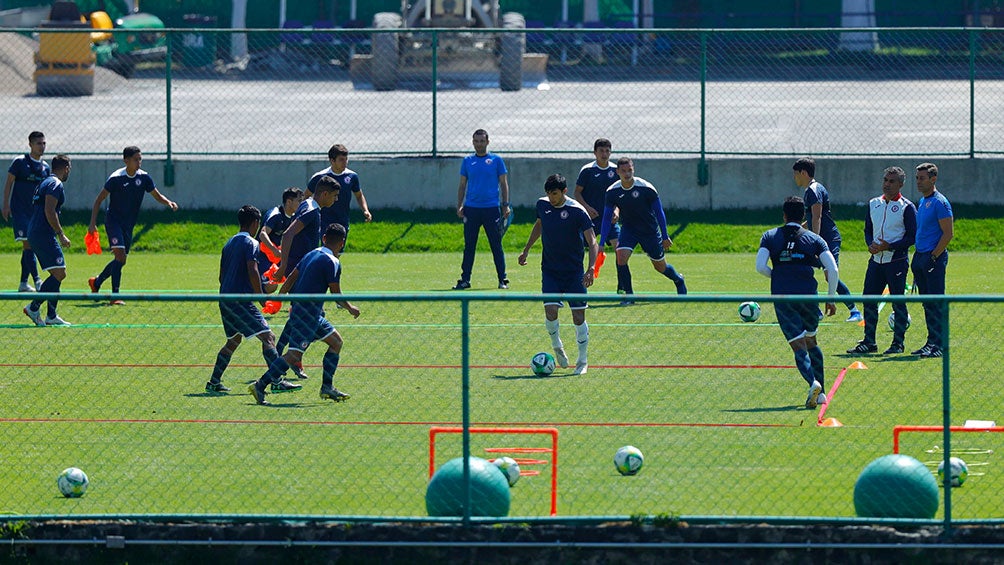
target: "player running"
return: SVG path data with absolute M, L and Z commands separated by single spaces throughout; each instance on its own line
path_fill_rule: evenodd
M 343 342 L 342 337 L 326 318 L 322 302 L 294 302 L 290 310 L 290 316 L 281 336 L 290 344 L 287 352 L 271 363 L 267 372 L 248 388 L 258 404 L 267 405 L 265 386 L 271 383 L 281 382 L 281 376 L 290 366 L 301 363 L 303 354 L 313 341 L 323 341 L 329 346 L 323 358 L 323 371 L 320 398 L 340 402 L 351 397 L 333 386 L 333 378 L 338 366 Z M 330 224 L 323 235 L 323 246 L 307 254 L 287 278 L 280 292 L 285 293 L 292 289 L 295 294 L 341 294 L 340 280 L 342 272 L 338 256 L 345 245 L 345 228 L 339 224 Z M 361 311 L 349 302 L 342 300 L 335 303 L 357 319 Z
M 40 265 L 49 275 L 39 287 L 38 292 L 58 293 L 62 282 L 66 276 L 66 268 L 62 249 L 70 246 L 71 242 L 64 232 L 60 222 L 59 215 L 65 199 L 64 184 L 70 175 L 71 165 L 69 157 L 61 154 L 53 158 L 51 174 L 39 184 L 32 201 L 33 213 L 28 225 L 28 239 Z M 47 316 L 43 321 L 40 310 L 42 299 L 36 299 L 22 310 L 36 326 L 70 326 L 71 324 L 59 317 L 57 311 L 58 299 L 48 299 Z
M 565 177 L 559 174 L 552 174 L 546 180 L 544 187 L 546 196 L 536 202 L 537 218 L 523 251 L 518 258 L 518 264 L 526 266 L 528 252 L 538 238 L 542 239 L 543 250 L 541 264 L 543 293 L 553 293 L 586 294 L 586 288 L 593 284 L 593 270 L 599 250 L 593 229 L 593 222 L 583 206 L 576 201 L 567 197 L 567 183 Z M 587 354 L 589 335 L 585 319 L 586 301 L 568 301 L 575 330 L 578 352 L 574 375 L 586 374 L 588 368 Z M 563 305 L 561 301 L 546 301 L 544 305 L 546 329 L 551 338 L 556 360 L 561 367 L 569 367 L 568 358 L 562 343 L 559 330 L 558 311 Z M 584 242 L 589 250 L 589 261 L 587 269 L 583 270 Z

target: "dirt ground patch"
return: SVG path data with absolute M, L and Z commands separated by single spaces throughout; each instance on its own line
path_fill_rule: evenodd
M 35 94 L 35 86 L 33 75 L 35 69 L 34 54 L 38 49 L 38 40 L 18 33 L 5 32 L 0 34 L 0 96 L 26 96 Z M 95 93 L 109 92 L 127 85 L 127 79 L 107 69 L 100 67 L 95 67 Z

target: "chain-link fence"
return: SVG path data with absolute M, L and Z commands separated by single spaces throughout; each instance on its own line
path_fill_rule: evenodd
M 9 29 L 0 33 L 0 145 L 8 154 L 21 151 L 30 128 L 47 132 L 51 148 L 76 155 L 117 155 L 126 136 L 149 155 L 186 156 L 239 155 L 299 156 L 329 145 L 332 137 L 350 139 L 355 155 L 432 155 L 467 152 L 471 130 L 482 126 L 505 140 L 507 154 L 581 153 L 584 140 L 616 136 L 618 150 L 633 154 L 700 155 L 988 156 L 1004 154 L 1004 136 L 997 125 L 1004 114 L 1004 29 L 914 28 L 748 30 L 686 30 L 611 28 L 418 29 L 381 21 L 378 28 L 231 30 L 202 28 L 136 31 L 147 42 L 132 51 L 118 45 L 128 34 L 116 31 L 106 43 L 92 44 L 89 33 Z
M 580 357 L 581 338 L 563 311 L 559 329 L 569 367 L 531 369 L 536 353 L 554 354 L 537 295 L 478 295 L 350 296 L 363 315 L 324 303 L 341 340 L 336 368 L 327 343 L 296 337 L 288 303 L 270 321 L 273 332 L 303 352 L 304 380 L 290 370 L 284 379 L 301 390 L 281 393 L 262 380 L 265 407 L 248 391 L 267 371 L 261 341 L 250 336 L 230 356 L 218 354 L 228 335 L 245 330 L 244 320 L 223 330 L 217 296 L 122 295 L 127 307 L 109 307 L 85 294 L 63 294 L 58 313 L 73 326 L 34 328 L 20 313 L 28 294 L 5 294 L 0 334 L 9 354 L 2 364 L 4 441 L 0 506 L 10 516 L 172 515 L 207 516 L 337 516 L 360 520 L 427 516 L 426 494 L 431 472 L 466 452 L 483 459 L 509 457 L 521 464 L 517 483 L 507 491 L 510 516 L 579 518 L 641 515 L 734 518 L 851 518 L 857 515 L 964 521 L 1000 519 L 1002 428 L 996 372 L 1002 361 L 998 328 L 1000 298 L 946 297 L 932 306 L 946 309 L 948 333 L 943 358 L 909 355 L 926 341 L 925 317 L 918 296 L 903 297 L 912 315 L 904 354 L 846 354 L 862 336 L 857 324 L 823 320 L 818 336 L 825 370 L 810 410 L 794 355 L 778 329 L 771 302 L 788 298 L 759 297 L 759 321 L 741 322 L 735 307 L 745 297 L 636 295 L 640 303 L 622 308 L 617 295 L 589 295 L 587 359 Z M 856 485 L 867 464 L 894 451 L 921 462 L 907 474 L 906 498 L 896 498 L 895 476 L 872 501 L 880 513 L 862 513 Z M 969 464 L 964 486 L 945 491 L 934 476 L 947 451 Z M 89 476 L 89 491 L 81 499 L 61 497 L 55 477 L 66 467 L 79 467 Z M 613 465 L 616 451 L 630 444 L 644 455 L 641 472 L 623 477 Z M 903 501 L 934 496 L 930 515 L 896 514 Z M 881 349 L 894 338 L 887 320 L 892 308 L 882 303 L 877 338 Z M 352 397 L 337 404 L 319 394 L 333 368 L 333 386 Z

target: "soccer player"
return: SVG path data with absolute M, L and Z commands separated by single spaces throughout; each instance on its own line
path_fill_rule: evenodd
M 559 174 L 552 174 L 546 180 L 544 187 L 546 196 L 536 202 L 536 221 L 523 251 L 518 258 L 519 265 L 526 265 L 528 253 L 538 238 L 542 239 L 543 250 L 541 264 L 543 293 L 563 293 L 586 294 L 586 288 L 593 284 L 593 269 L 598 253 L 598 249 L 591 219 L 583 206 L 567 196 L 567 183 L 565 177 Z M 575 330 L 578 352 L 574 375 L 586 374 L 588 368 L 588 326 L 585 319 L 586 301 L 570 301 L 569 305 Z M 544 302 L 545 326 L 550 337 L 557 361 L 562 368 L 569 366 L 568 359 L 562 343 L 559 330 L 558 311 L 563 305 L 561 301 Z M 589 249 L 588 267 L 583 272 L 584 243 Z
M 803 199 L 806 209 L 806 227 L 821 237 L 826 241 L 831 253 L 838 264 L 841 244 L 841 235 L 832 217 L 828 192 L 826 188 L 814 178 L 815 168 L 815 161 L 810 158 L 800 158 L 793 164 L 793 175 L 796 186 L 805 189 Z M 844 303 L 850 311 L 846 322 L 860 322 L 862 318 L 861 312 L 856 308 L 853 302 Z M 838 281 L 838 292 L 842 295 L 849 295 L 850 291 L 842 281 Z
M 258 271 L 263 277 L 273 263 L 269 256 L 265 252 L 266 248 L 275 259 L 281 259 L 281 238 L 292 222 L 296 212 L 304 197 L 303 189 L 295 187 L 289 187 L 282 192 L 282 204 L 273 208 L 266 213 L 261 229 L 257 236 L 259 247 L 256 257 Z M 266 282 L 265 292 L 269 293 L 275 290 L 276 285 Z
M 292 365 L 300 363 L 303 354 L 313 341 L 322 341 L 329 346 L 323 358 L 323 374 L 319 397 L 339 402 L 351 397 L 333 386 L 333 380 L 340 358 L 343 341 L 341 336 L 327 319 L 321 302 L 293 302 L 289 319 L 282 333 L 289 345 L 288 351 L 271 363 L 267 372 L 248 388 L 258 404 L 267 405 L 265 388 L 267 384 L 278 382 L 284 372 Z M 295 294 L 341 294 L 340 282 L 342 271 L 338 256 L 345 244 L 345 228 L 338 224 L 332 224 L 327 227 L 323 237 L 323 245 L 307 254 L 287 278 L 280 292 L 287 293 L 291 288 Z M 335 302 L 357 319 L 361 310 L 345 300 Z
M 817 295 L 817 282 L 813 271 L 821 264 L 827 275 L 829 298 L 835 298 L 839 279 L 837 264 L 826 243 L 820 236 L 802 227 L 805 211 L 804 201 L 798 196 L 788 196 L 783 203 L 784 225 L 767 231 L 762 235 L 756 259 L 756 270 L 770 279 L 771 295 Z M 816 338 L 819 319 L 817 303 L 812 302 L 775 303 L 775 312 L 781 330 L 793 351 L 798 370 L 809 386 L 805 407 L 810 409 L 826 402 L 823 355 Z M 825 304 L 825 315 L 832 316 L 837 310 L 832 300 Z
M 42 180 L 48 177 L 51 172 L 49 165 L 42 159 L 46 146 L 46 140 L 43 132 L 33 131 L 28 137 L 30 151 L 22 156 L 15 158 L 9 168 L 4 191 L 2 213 L 4 220 L 12 223 L 15 241 L 20 241 L 22 245 L 20 282 L 18 292 L 30 292 L 40 285 L 40 280 L 35 256 L 28 238 L 28 225 L 33 213 L 32 202 L 35 190 Z M 29 275 L 34 282 L 35 288 L 28 283 Z
M 602 212 L 605 206 L 605 192 L 618 178 L 616 165 L 610 162 L 610 158 L 612 147 L 610 140 L 603 138 L 599 138 L 594 141 L 593 153 L 595 160 L 586 164 L 580 169 L 574 190 L 574 199 L 583 206 L 592 220 L 594 234 L 601 234 Z M 615 209 L 607 243 L 616 249 L 619 239 L 620 229 L 617 223 L 618 211 Z M 619 293 L 624 293 L 619 271 L 617 289 Z
M 255 206 L 245 205 L 238 212 L 240 232 L 229 239 L 222 249 L 219 276 L 219 294 L 262 294 L 262 280 L 257 267 L 258 242 L 250 235 L 258 231 L 261 221 L 261 213 Z M 229 364 L 232 356 L 242 341 L 242 337 L 257 337 L 262 343 L 262 354 L 268 367 L 278 356 L 275 343 L 275 337 L 257 306 L 250 302 L 219 301 L 219 306 L 224 330 L 227 340 L 218 353 L 211 377 L 205 388 L 208 393 L 225 393 L 232 390 L 222 383 L 222 376 Z M 297 390 L 303 386 L 282 380 L 272 385 L 274 390 Z
M 464 246 L 461 276 L 453 290 L 463 290 L 471 288 L 470 282 L 480 229 L 484 228 L 494 259 L 499 289 L 508 289 L 509 283 L 507 278 L 505 256 L 502 245 L 502 225 L 511 213 L 509 201 L 508 171 L 502 158 L 498 155 L 487 151 L 489 137 L 486 130 L 478 129 L 473 133 L 472 142 L 475 152 L 463 159 L 460 170 L 460 179 L 458 189 L 457 216 L 463 220 Z
M 64 232 L 60 222 L 59 215 L 65 199 L 64 184 L 70 175 L 71 164 L 68 156 L 61 154 L 53 158 L 51 174 L 38 185 L 32 200 L 33 213 L 28 225 L 28 239 L 40 265 L 49 275 L 38 288 L 39 292 L 58 293 L 62 282 L 66 276 L 66 268 L 62 249 L 70 246 L 71 242 Z M 32 300 L 23 310 L 36 326 L 71 326 L 57 314 L 58 299 L 48 300 L 46 317 L 43 321 L 40 310 L 42 299 Z
M 321 210 L 330 207 L 338 201 L 341 186 L 334 177 L 324 176 L 315 184 L 313 196 L 305 198 L 298 206 L 289 227 L 283 233 L 280 246 L 281 250 L 280 264 L 275 277 L 281 278 L 289 275 L 303 257 L 310 251 L 318 247 L 321 237 Z
M 882 195 L 871 199 L 865 221 L 864 235 L 871 257 L 868 262 L 863 291 L 864 295 L 880 295 L 887 286 L 891 295 L 905 295 L 909 248 L 914 244 L 917 224 L 917 213 L 914 204 L 900 193 L 907 174 L 899 167 L 890 167 L 884 170 Z M 878 320 L 878 304 L 867 302 L 864 306 L 864 338 L 854 347 L 846 351 L 851 354 L 863 354 L 877 352 L 876 337 L 876 328 Z M 895 320 L 893 341 L 889 348 L 884 351 L 884 355 L 903 353 L 908 311 L 906 304 L 896 303 L 893 307 Z
M 358 174 L 354 171 L 347 168 L 349 157 L 349 150 L 343 144 L 334 144 L 328 150 L 329 167 L 315 173 L 308 181 L 304 196 L 312 196 L 315 191 L 315 186 L 320 178 L 325 176 L 334 177 L 345 192 L 337 202 L 329 207 L 321 210 L 321 226 L 326 226 L 332 223 L 338 223 L 344 226 L 347 234 L 350 228 L 349 219 L 350 200 L 348 196 L 348 191 L 352 192 L 363 214 L 364 222 L 372 222 L 372 216 L 365 197 L 361 188 Z
M 601 225 L 600 248 L 609 240 L 613 229 L 614 210 L 619 210 L 621 224 L 620 237 L 616 250 L 616 264 L 619 288 L 627 295 L 633 294 L 633 286 L 628 262 L 635 248 L 640 245 L 649 258 L 655 270 L 673 281 L 679 294 L 687 294 L 687 288 L 683 277 L 665 259 L 665 253 L 673 244 L 668 234 L 665 213 L 655 187 L 643 178 L 635 177 L 633 161 L 626 156 L 617 160 L 617 172 L 619 179 L 606 190 L 604 211 Z M 632 300 L 624 300 L 621 305 L 633 304 Z
M 105 280 L 111 278 L 113 294 L 119 293 L 120 289 L 122 270 L 126 263 L 133 239 L 133 232 L 144 196 L 148 192 L 157 201 L 173 211 L 178 210 L 178 205 L 160 192 L 149 174 L 140 168 L 142 163 L 142 154 L 140 148 L 135 146 L 128 146 L 123 149 L 123 159 L 125 166 L 112 173 L 95 199 L 88 229 L 89 233 L 97 233 L 96 222 L 99 210 L 103 201 L 108 197 L 109 201 L 105 215 L 105 230 L 114 257 L 98 276 L 89 278 L 88 282 L 91 292 L 97 293 Z M 113 296 L 110 305 L 124 305 L 123 301 Z
M 918 191 L 923 195 L 917 206 L 917 222 L 916 247 L 911 266 L 919 293 L 923 295 L 945 295 L 948 256 L 947 247 L 954 235 L 954 224 L 952 207 L 947 198 L 937 190 L 938 167 L 932 163 L 922 163 L 916 167 L 916 180 Z M 942 309 L 943 304 L 924 302 L 923 305 L 928 333 L 925 345 L 911 354 L 925 358 L 935 358 L 943 356 Z

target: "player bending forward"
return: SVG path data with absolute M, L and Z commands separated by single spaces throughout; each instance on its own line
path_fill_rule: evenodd
M 284 355 L 273 360 L 267 372 L 248 388 L 258 404 L 267 405 L 265 387 L 270 383 L 281 382 L 281 377 L 292 365 L 301 363 L 303 353 L 313 341 L 324 341 L 329 347 L 323 358 L 323 371 L 320 397 L 338 402 L 351 397 L 333 386 L 333 378 L 339 362 L 343 341 L 339 333 L 325 317 L 322 302 L 294 302 L 291 307 L 289 319 L 282 333 L 281 340 L 288 343 L 288 349 Z M 286 294 L 291 288 L 295 294 L 323 294 L 329 291 L 333 294 L 341 294 L 340 282 L 341 268 L 338 256 L 344 246 L 346 234 L 344 227 L 339 224 L 330 224 L 324 232 L 322 246 L 306 254 L 287 278 L 280 292 Z M 345 300 L 335 302 L 357 319 L 361 311 Z

